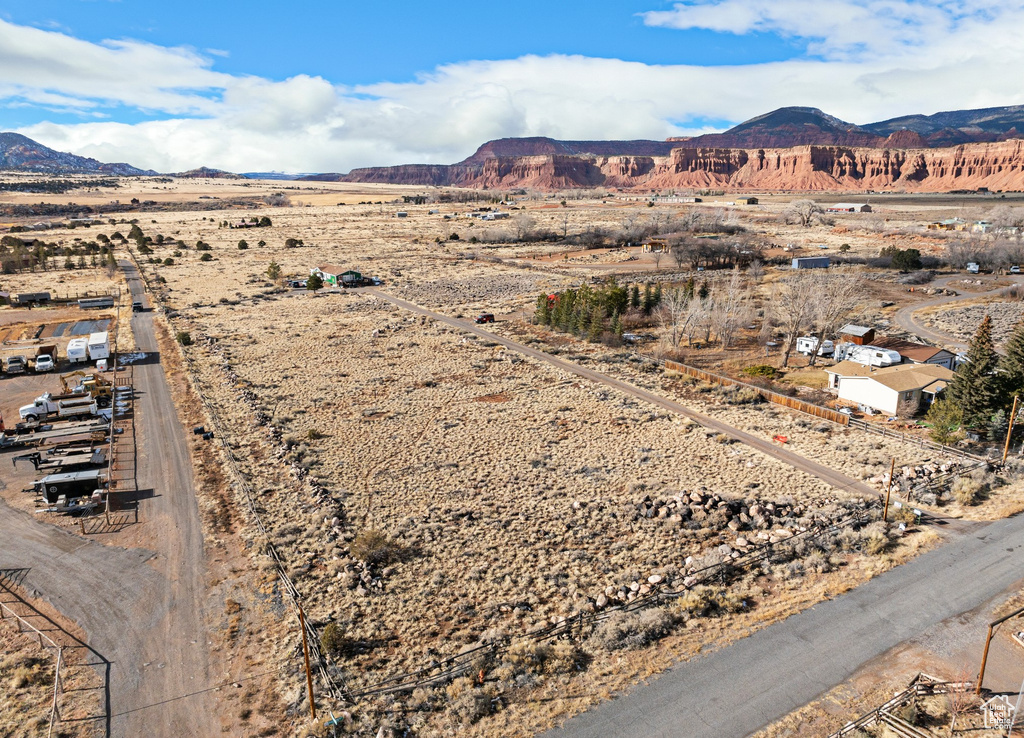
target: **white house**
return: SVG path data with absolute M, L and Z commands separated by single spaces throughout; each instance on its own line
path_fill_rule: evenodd
M 829 387 L 837 390 L 840 399 L 870 408 L 889 415 L 912 416 L 930 405 L 937 394 L 952 380 L 954 373 L 946 367 L 933 364 L 902 364 L 886 367 L 872 367 L 849 361 L 844 361 L 825 370 L 829 377 Z

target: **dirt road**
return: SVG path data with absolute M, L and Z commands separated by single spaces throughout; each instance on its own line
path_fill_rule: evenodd
M 915 319 L 914 313 L 922 309 L 967 300 L 989 297 L 998 295 L 1006 287 L 1000 287 L 989 291 L 978 293 L 965 293 L 949 296 L 944 296 L 899 309 L 894 315 L 895 322 L 903 329 L 919 337 L 945 347 L 955 352 L 965 351 L 968 345 L 947 334 L 930 328 Z M 964 275 L 954 275 L 935 280 L 929 286 L 935 288 L 945 288 L 951 281 L 964 279 Z M 1012 277 L 1019 284 L 1024 283 L 1024 279 L 1017 277 Z
M 715 419 L 692 410 L 681 404 L 620 380 L 562 359 L 491 332 L 471 322 L 449 317 L 429 310 L 376 289 L 366 289 L 365 291 L 408 311 L 427 316 L 451 326 L 498 343 L 508 348 L 567 372 L 604 386 L 612 388 L 662 409 L 691 419 L 705 427 L 726 435 L 785 463 L 798 470 L 818 478 L 834 487 L 869 497 L 878 497 L 878 492 L 861 482 L 785 449 L 767 439 L 758 437 L 735 428 Z
M 201 525 L 185 433 L 177 419 L 166 378 L 158 358 L 151 313 L 139 313 L 132 319 L 136 340 L 142 350 L 155 355 L 152 361 L 135 366 L 138 428 L 138 488 L 153 495 L 141 502 L 140 521 L 151 547 L 130 549 L 106 546 L 43 523 L 0 503 L 0 569 L 17 571 L 21 583 L 31 594 L 40 597 L 85 629 L 89 645 L 106 659 L 105 734 L 112 736 L 220 736 L 220 722 L 212 693 L 200 691 L 211 686 L 208 632 L 204 621 L 206 569 Z M 124 265 L 130 280 L 137 274 L 133 266 Z M 131 282 L 134 295 L 142 286 L 136 279 Z

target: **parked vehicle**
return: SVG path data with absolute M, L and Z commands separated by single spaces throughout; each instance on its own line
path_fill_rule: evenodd
M 72 395 L 78 396 L 87 395 L 95 399 L 101 408 L 110 406 L 113 386 L 111 382 L 98 373 L 92 373 L 79 370 L 67 374 L 61 375 L 60 380 L 65 396 Z M 68 380 L 76 377 L 81 377 L 77 385 L 72 387 Z
M 84 338 L 74 338 L 68 344 L 66 352 L 66 356 L 69 363 L 81 363 L 88 360 L 88 339 Z
M 980 265 L 977 263 L 971 262 L 967 264 L 966 269 L 967 272 L 973 274 L 978 274 L 980 271 Z
M 34 360 L 34 370 L 37 372 L 47 372 L 54 369 L 57 357 L 57 349 L 56 345 L 42 345 L 37 348 Z
M 96 415 L 100 409 L 96 401 L 91 396 L 78 394 L 54 396 L 49 393 L 45 393 L 39 397 L 31 404 L 19 408 L 19 415 L 23 421 L 34 422 L 53 417 L 67 418 L 71 417 Z
M 103 297 L 87 298 L 82 298 L 78 300 L 78 307 L 82 309 L 93 309 L 110 308 L 114 307 L 115 302 L 113 296 L 101 296 Z
M 818 338 L 814 336 L 802 336 L 797 339 L 796 350 L 800 353 L 809 356 L 817 350 L 817 356 L 828 356 L 833 354 L 835 346 L 833 341 L 829 340 L 822 341 L 819 349 L 818 344 Z
M 869 345 L 858 345 L 850 343 L 842 343 L 836 348 L 835 358 L 839 360 L 849 360 L 867 366 L 883 367 L 896 365 L 902 363 L 902 357 L 897 351 Z
M 56 503 L 60 497 L 70 500 L 75 498 L 92 496 L 97 491 L 101 492 L 106 483 L 106 471 L 102 469 L 88 470 L 47 475 L 35 482 L 34 487 L 35 492 L 41 495 L 51 504 Z
M 142 300 L 133 300 L 132 305 L 132 312 L 143 312 L 145 308 Z
M 478 324 L 492 323 L 495 322 L 495 318 L 493 314 L 489 313 L 482 313 L 475 318 L 474 322 Z
M 110 358 L 109 333 L 104 331 L 90 334 L 87 345 L 89 359 L 93 361 L 100 359 Z
M 4 363 L 4 369 L 6 373 L 13 374 L 24 373 L 27 369 L 27 361 L 25 356 L 19 355 L 7 357 Z
M 1019 265 L 1014 265 L 1009 268 L 1009 273 L 1014 274 L 1020 274 L 1021 270 Z

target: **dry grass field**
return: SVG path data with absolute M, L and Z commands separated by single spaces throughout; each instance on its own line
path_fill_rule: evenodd
M 659 590 L 683 590 L 702 567 L 736 558 L 753 547 L 799 536 L 820 521 L 861 514 L 867 502 L 742 445 L 635 400 L 360 292 L 291 290 L 266 275 L 272 263 L 287 277 L 305 277 L 314 265 L 333 264 L 384 280 L 382 290 L 450 316 L 470 318 L 483 310 L 500 316 L 495 331 L 683 402 L 696 410 L 762 437 L 787 436 L 787 448 L 879 488 L 893 458 L 907 468 L 949 464 L 942 455 L 811 420 L 775 406 L 734 404 L 728 395 L 669 375 L 630 351 L 569 340 L 526 324 L 538 294 L 617 272 L 666 278 L 672 267 L 634 249 L 585 254 L 555 243 L 503 243 L 517 224 L 468 219 L 469 204 L 417 205 L 390 201 L 421 188 L 212 180 L 203 182 L 127 183 L 123 191 L 92 193 L 96 204 L 133 195 L 168 207 L 138 214 L 138 227 L 160 243 L 139 259 L 175 332 L 187 332 L 198 386 L 213 402 L 225 426 L 219 429 L 259 497 L 260 514 L 332 656 L 338 676 L 353 690 L 423 667 L 487 640 L 510 638 L 510 650 L 452 683 L 361 701 L 350 714 L 359 731 L 414 729 L 418 735 L 529 735 L 685 657 L 721 645 L 859 583 L 936 543 L 936 534 L 866 521 L 798 545 L 666 604 L 588 628 L 577 642 L 530 644 L 521 635 L 575 613 L 601 611 Z M 937 251 L 943 242 L 903 227 L 941 217 L 948 205 L 904 204 L 809 230 L 777 221 L 791 197 L 777 197 L 752 210 L 712 201 L 700 207 L 761 230 L 772 243 L 874 255 L 883 244 Z M 684 216 L 687 207 L 554 199 L 521 200 L 533 227 L 569 233 Z M 214 453 L 199 459 L 203 508 L 218 539 L 238 532 L 261 574 L 268 619 L 282 614 L 271 563 L 239 497 L 232 503 Z M 290 670 L 277 687 L 290 715 L 301 712 L 305 693 L 298 671 Z M 270 627 L 261 647 L 283 659 L 295 657 L 297 638 Z M 174 201 L 248 198 L 253 208 L 172 210 Z M 61 289 L 107 284 L 98 270 L 60 273 Z M 51 275 L 13 275 L 4 288 L 41 289 Z M 225 226 L 254 216 L 271 218 L 272 226 L 242 229 Z M 92 228 L 127 233 L 130 224 Z M 886 280 L 876 295 L 900 292 Z

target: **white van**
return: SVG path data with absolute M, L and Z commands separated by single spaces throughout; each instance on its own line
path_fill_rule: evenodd
M 94 361 L 100 359 L 105 359 L 110 357 L 108 332 L 99 332 L 90 334 L 87 342 L 89 359 Z
M 67 358 L 70 364 L 81 363 L 88 360 L 87 350 L 88 346 L 88 339 L 84 338 L 74 338 L 68 344 L 66 351 Z

